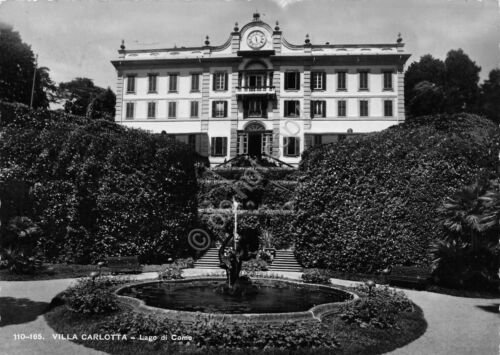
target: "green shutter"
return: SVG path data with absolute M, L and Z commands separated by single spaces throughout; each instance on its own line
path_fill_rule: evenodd
M 214 117 L 215 119 L 216 115 L 216 101 L 212 101 L 212 117 Z
M 297 72 L 296 75 L 296 89 L 299 90 L 300 90 L 300 72 Z
M 223 137 L 222 140 L 222 151 L 224 156 L 227 156 L 227 144 L 228 140 L 227 137 Z
M 224 101 L 224 115 L 222 116 L 227 117 L 228 117 L 228 102 L 226 101 Z
M 211 140 L 211 148 L 210 146 L 211 150 L 210 148 L 211 154 L 211 156 L 215 156 L 215 137 L 212 137 Z
M 308 134 L 306 135 L 304 135 L 305 141 L 305 147 L 306 149 L 313 146 L 313 136 Z
M 225 73 L 224 76 L 224 90 L 226 90 L 227 92 L 228 88 L 228 73 Z
M 326 92 L 327 89 L 326 72 L 324 72 L 322 73 L 323 79 L 323 88 Z
M 322 102 L 322 117 L 326 117 L 326 100 Z
M 214 73 L 213 76 L 213 91 L 217 90 L 216 89 L 216 73 Z
M 295 155 L 298 156 L 300 155 L 300 137 L 295 137 Z
M 206 133 L 200 135 L 200 154 L 203 156 L 208 156 L 209 149 L 209 145 L 208 136 Z

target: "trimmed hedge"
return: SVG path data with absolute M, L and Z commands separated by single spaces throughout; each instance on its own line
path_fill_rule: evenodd
M 474 115 L 456 114 L 420 118 L 365 137 L 337 143 L 306 151 L 300 167 L 305 176 L 300 179 L 296 197 L 297 217 L 291 222 L 296 248 L 296 255 L 304 266 L 322 267 L 343 271 L 374 273 L 382 270 L 391 265 L 415 265 L 428 266 L 430 262 L 430 243 L 443 235 L 443 229 L 438 218 L 438 209 L 444 199 L 462 186 L 475 180 L 480 176 L 490 176 L 497 170 L 500 141 L 500 129 L 489 120 Z
M 272 247 L 278 249 L 285 249 L 290 248 L 293 244 L 290 232 L 289 227 L 295 216 L 292 211 L 271 210 L 257 211 L 241 211 L 238 215 L 238 229 L 256 229 L 262 231 L 259 235 L 260 245 Z M 200 211 L 200 220 L 203 228 L 209 232 L 216 240 L 225 240 L 225 233 L 232 234 L 234 226 L 234 216 L 231 210 L 221 210 L 204 210 Z M 269 233 L 262 233 L 265 231 Z
M 198 198 L 199 205 L 205 208 L 215 208 L 226 207 L 223 201 L 231 201 L 235 196 L 240 202 L 239 192 L 243 191 L 246 195 L 246 190 L 245 185 L 240 182 L 235 182 L 227 180 L 199 180 L 200 188 Z M 262 184 L 254 185 L 247 185 L 255 188 L 255 190 L 259 190 L 260 196 L 260 203 L 263 208 L 274 209 L 282 208 L 285 204 L 293 199 L 294 191 L 297 185 L 297 181 L 283 180 L 278 180 L 274 181 L 267 181 L 264 187 Z
M 250 178 L 257 176 L 263 179 L 274 180 L 296 180 L 300 173 L 300 172 L 293 168 L 274 168 L 270 167 L 266 168 L 243 168 L 233 167 L 231 168 L 218 168 L 206 170 L 199 178 L 211 180 L 240 180 L 246 176 Z
M 187 146 L 178 142 L 173 142 L 163 135 L 150 134 L 140 130 L 128 129 L 108 121 L 79 119 L 74 123 L 69 115 L 43 111 L 31 111 L 22 106 L 0 104 L 2 120 L 0 147 L 0 171 L 9 171 L 7 180 L 22 181 L 30 186 L 33 208 L 29 217 L 38 224 L 42 231 L 37 248 L 47 261 L 81 263 L 94 262 L 108 256 L 120 256 L 139 255 L 141 262 L 155 263 L 164 261 L 168 258 L 186 255 L 188 250 L 187 237 L 189 231 L 195 223 L 197 211 L 197 186 L 195 170 L 195 157 Z
M 230 322 L 206 321 L 198 321 L 191 324 L 185 324 L 181 322 L 173 322 L 160 315 L 149 315 L 132 312 L 119 314 L 101 325 L 98 333 L 126 335 L 129 339 L 133 337 L 137 339 L 141 336 L 156 336 L 156 343 L 165 342 L 173 342 L 170 336 L 164 337 L 168 335 L 187 336 L 191 340 L 177 341 L 177 344 L 185 344 L 206 350 L 215 349 L 221 352 L 227 350 L 232 350 L 238 353 L 244 353 L 241 349 L 270 350 L 276 349 L 297 350 L 315 348 L 330 348 L 332 352 L 338 347 L 338 343 L 327 326 L 321 323 L 302 323 L 286 322 L 278 324 L 239 324 Z M 185 352 L 181 350 L 180 353 L 188 353 L 189 350 Z M 165 340 L 160 340 L 163 335 Z

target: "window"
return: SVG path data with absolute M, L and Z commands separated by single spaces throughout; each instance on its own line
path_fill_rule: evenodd
M 212 117 L 218 118 L 227 117 L 227 101 L 213 101 L 212 104 Z
M 326 73 L 324 72 L 312 72 L 311 75 L 311 90 L 326 90 Z
M 368 71 L 360 71 L 359 74 L 359 90 L 368 90 Z
M 360 100 L 359 105 L 360 105 L 359 112 L 360 116 L 364 117 L 367 116 L 368 116 L 368 100 Z
M 300 73 L 298 72 L 285 72 L 285 76 L 284 89 L 287 90 L 299 90 L 300 88 Z
M 135 93 L 135 76 L 131 75 L 127 76 L 127 93 Z
M 189 135 L 188 136 L 188 146 L 194 151 L 196 151 L 196 136 L 195 134 L 191 134 Z
M 191 101 L 190 104 L 190 116 L 191 118 L 195 118 L 199 117 L 199 102 L 197 101 Z
M 246 87 L 250 88 L 252 90 L 265 88 L 265 75 L 260 73 L 254 73 L 252 74 L 247 74 L 245 79 Z
M 385 71 L 387 72 L 383 72 L 383 89 L 386 90 L 393 90 L 393 86 L 392 79 L 393 73 L 389 71 Z
M 169 74 L 169 87 L 168 92 L 177 92 L 178 90 L 177 86 L 178 82 L 178 74 Z
M 317 117 L 326 117 L 326 101 L 322 100 L 323 101 L 311 101 L 311 116 L 312 118 Z
M 177 103 L 175 102 L 168 102 L 168 118 L 176 118 L 176 113 Z
M 283 152 L 284 156 L 292 157 L 296 157 L 300 155 L 300 138 L 298 137 L 283 137 Z
M 272 155 L 273 149 L 273 134 L 271 133 L 266 133 L 262 135 L 262 140 L 261 153 L 263 154 Z
M 211 140 L 211 155 L 214 156 L 226 156 L 227 154 L 227 137 L 212 137 Z
M 133 119 L 134 117 L 134 103 L 130 102 L 127 102 L 126 105 L 126 118 L 129 119 Z
M 340 117 L 345 117 L 346 115 L 346 101 L 344 100 L 339 100 L 337 103 L 337 109 L 338 111 L 337 116 Z
M 384 116 L 387 117 L 392 117 L 393 115 L 393 104 L 392 100 L 384 100 Z
M 157 89 L 157 74 L 148 74 L 148 93 L 156 93 Z
M 213 74 L 213 90 L 216 91 L 223 91 L 228 90 L 228 84 L 227 86 L 228 80 L 228 74 L 224 72 L 218 72 Z
M 192 74 L 191 79 L 191 91 L 196 92 L 200 91 L 199 85 L 200 81 L 199 82 L 200 76 L 199 72 L 194 74 Z
M 150 118 L 155 118 L 156 116 L 156 102 L 148 102 L 148 108 L 147 117 Z
M 284 103 L 284 116 L 287 117 L 299 117 L 300 115 L 300 102 L 297 100 L 285 100 Z
M 344 71 L 341 71 L 337 72 L 337 90 L 346 90 L 346 72 Z
M 244 133 L 239 133 L 237 137 L 237 142 L 238 154 L 248 154 L 248 134 Z
M 253 117 L 267 117 L 267 101 L 266 101 L 262 99 L 248 99 L 243 102 L 244 116 L 244 118 Z

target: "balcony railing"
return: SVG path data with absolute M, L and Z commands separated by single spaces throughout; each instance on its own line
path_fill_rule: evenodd
M 240 86 L 236 87 L 236 94 L 239 95 L 263 95 L 261 94 L 275 95 L 275 86 Z

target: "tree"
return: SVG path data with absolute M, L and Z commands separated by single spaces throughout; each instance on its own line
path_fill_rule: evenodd
M 20 35 L 10 26 L 0 23 L 0 100 L 30 104 L 35 66 L 35 57 L 29 45 L 23 42 Z M 50 102 L 55 101 L 52 94 L 55 89 L 54 84 L 50 78 L 48 68 L 44 67 L 36 69 L 33 106 L 35 108 L 48 108 Z
M 412 63 L 408 68 L 405 74 L 405 96 L 409 115 L 414 116 L 427 115 L 437 113 L 441 113 L 443 108 L 444 95 L 445 65 L 443 61 L 435 58 L 432 55 L 428 54 L 421 57 L 420 61 Z
M 478 112 L 478 106 L 479 90 L 478 85 L 480 68 L 461 49 L 449 51 L 444 62 L 433 57 L 429 54 L 422 56 L 419 61 L 411 64 L 405 74 L 405 93 L 407 113 L 410 117 L 440 113 Z
M 492 69 L 489 74 L 489 78 L 481 85 L 480 92 L 480 112 L 487 117 L 500 125 L 500 69 Z
M 434 83 L 427 81 L 421 81 L 415 85 L 415 87 L 410 91 L 411 95 L 407 105 L 413 116 L 420 116 L 436 114 L 442 112 L 445 97 L 443 87 Z
M 480 197 L 486 193 L 486 186 L 476 183 L 469 186 L 467 186 L 456 192 L 454 196 L 448 199 L 444 204 L 440 210 L 444 215 L 443 223 L 444 227 L 450 231 L 461 235 L 464 240 L 471 245 L 472 251 L 477 251 L 479 242 L 478 237 L 483 230 L 481 222 L 482 204 Z
M 500 230 L 500 182 L 495 182 L 497 183 L 492 183 L 486 194 L 481 197 L 485 207 L 482 217 L 480 221 L 483 230 L 492 229 L 497 228 L 495 229 Z
M 446 97 L 445 110 L 450 113 L 461 112 L 477 112 L 477 107 L 479 95 L 479 89 L 478 85 L 479 79 L 480 67 L 476 65 L 462 49 L 449 51 L 445 60 L 446 73 L 445 84 Z
M 414 89 L 417 84 L 423 81 L 431 82 L 438 86 L 443 86 L 445 78 L 445 65 L 442 60 L 435 58 L 432 55 L 429 54 L 422 56 L 418 62 L 413 62 L 408 68 L 405 74 L 405 94 Z
M 440 210 L 443 214 L 443 225 L 447 231 L 443 238 L 434 241 L 431 251 L 434 256 L 434 275 L 440 283 L 455 287 L 467 287 L 476 289 L 487 288 L 494 285 L 498 279 L 498 236 L 495 230 L 499 221 L 499 202 L 498 185 L 495 189 L 484 180 L 462 188 L 446 201 Z
M 86 116 L 92 118 L 104 118 L 110 120 L 114 119 L 116 97 L 110 88 L 104 89 L 94 85 L 92 79 L 86 78 L 76 78 L 71 81 L 60 83 L 58 90 L 58 96 L 60 100 L 64 100 L 64 110 L 69 113 L 82 116 Z

